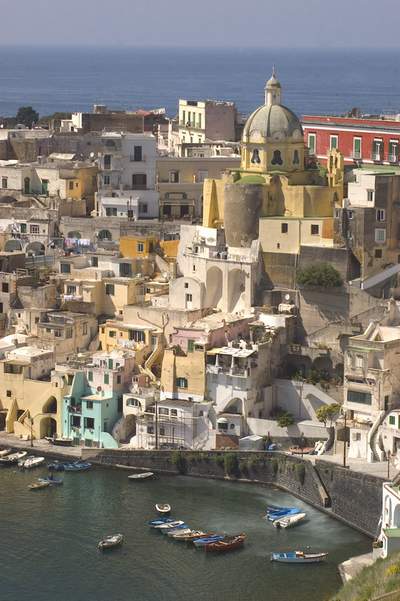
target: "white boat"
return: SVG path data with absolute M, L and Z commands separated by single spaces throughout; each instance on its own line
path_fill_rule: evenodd
M 324 561 L 328 555 L 328 553 L 309 553 L 302 551 L 291 551 L 289 552 L 271 553 L 271 561 L 275 561 L 283 563 L 318 563 Z
M 156 504 L 155 507 L 156 511 L 161 515 L 169 514 L 171 511 L 171 506 L 168 504 Z
M 22 467 L 25 469 L 31 469 L 37 467 L 45 462 L 45 457 L 43 457 L 31 456 L 24 460 L 23 459 L 24 462 Z
M 179 533 L 184 534 L 190 534 L 192 530 L 189 528 L 177 528 L 179 529 L 175 529 L 169 530 L 167 532 L 167 536 L 172 537 Z
M 18 463 L 18 461 L 25 457 L 28 453 L 25 451 L 20 451 L 22 452 L 18 452 L 10 454 L 4 457 L 0 458 L 0 464 L 3 465 L 10 465 Z
M 123 543 L 124 538 L 122 534 L 116 534 L 114 535 L 108 536 L 104 539 L 102 540 L 98 543 L 98 547 L 100 550 L 104 550 L 113 548 L 119 546 Z
M 3 449 L 1 450 L 0 451 L 0 457 L 4 457 L 8 455 L 12 452 L 12 449 Z
M 180 526 L 184 524 L 185 523 L 181 520 L 178 520 L 176 521 L 164 523 L 154 526 L 154 528 L 162 530 L 171 530 Z
M 142 480 L 149 479 L 154 477 L 154 473 L 152 472 L 144 472 L 142 473 L 129 475 L 128 478 L 132 480 Z
M 306 516 L 306 513 L 300 513 L 293 515 L 289 515 L 276 520 L 272 523 L 275 528 L 287 528 L 292 527 L 296 525 L 300 522 L 304 520 Z

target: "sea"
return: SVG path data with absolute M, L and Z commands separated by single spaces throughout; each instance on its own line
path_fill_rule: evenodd
M 400 50 L 331 49 L 201 48 L 136 48 L 52 47 L 0 47 L 0 116 L 14 116 L 20 106 L 31 105 L 43 116 L 58 111 L 89 111 L 94 103 L 105 104 L 113 109 L 164 108 L 169 116 L 176 116 L 179 98 L 194 99 L 216 99 L 234 101 L 241 113 L 248 114 L 263 102 L 264 86 L 274 64 L 282 85 L 284 103 L 298 114 L 342 114 L 356 107 L 369 114 L 400 113 Z
M 372 542 L 363 535 L 288 494 L 271 487 L 177 476 L 162 476 L 153 481 L 128 481 L 129 470 L 97 468 L 88 472 L 57 474 L 65 479 L 62 486 L 32 491 L 27 486 L 37 477 L 46 472 L 40 468 L 33 472 L 3 467 L 0 471 L 0 601 L 237 601 L 328 601 L 341 586 L 337 565 L 350 557 L 370 551 Z M 186 522 L 191 528 L 230 533 L 247 533 L 244 549 L 221 555 L 206 553 L 189 544 L 176 542 L 149 527 L 147 522 L 155 517 L 154 504 L 171 503 L 173 516 Z M 270 552 L 297 549 L 308 546 L 314 551 L 328 551 L 326 563 L 301 566 L 270 563 Z M 269 504 L 299 507 L 307 513 L 307 521 L 293 529 L 277 530 L 264 517 Z M 125 540 L 122 547 L 102 553 L 97 550 L 97 541 L 113 533 L 123 533 Z

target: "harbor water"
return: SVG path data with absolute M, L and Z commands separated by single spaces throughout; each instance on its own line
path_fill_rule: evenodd
M 255 485 L 182 477 L 161 477 L 152 481 L 128 481 L 129 470 L 94 469 L 90 472 L 57 474 L 64 479 L 64 485 L 37 491 L 28 490 L 27 486 L 46 470 L 23 472 L 13 468 L 2 468 L 0 472 L 0 600 L 5 601 L 186 601 L 326 601 L 341 585 L 337 565 L 352 556 L 367 552 L 371 546 L 370 539 L 287 494 L 272 488 Z M 248 537 L 244 549 L 223 555 L 208 554 L 188 544 L 175 542 L 148 527 L 147 521 L 155 517 L 154 505 L 158 501 L 172 504 L 174 518 L 185 520 L 190 527 L 232 533 L 246 532 Z M 277 530 L 262 517 L 268 504 L 297 506 L 307 512 L 307 522 L 289 530 Z M 301 566 L 270 563 L 270 551 L 306 548 L 330 552 L 327 563 Z M 105 553 L 97 551 L 97 542 L 107 534 L 124 533 L 125 541 L 122 547 Z

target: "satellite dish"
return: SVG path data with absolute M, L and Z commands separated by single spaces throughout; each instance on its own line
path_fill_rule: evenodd
M 91 152 L 89 156 L 91 157 L 89 158 L 94 158 L 95 156 L 94 152 Z
M 285 298 L 286 301 L 289 301 L 290 299 L 290 295 L 288 294 L 286 294 L 284 298 Z

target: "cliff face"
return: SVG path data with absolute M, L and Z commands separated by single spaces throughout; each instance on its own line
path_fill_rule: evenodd
M 391 556 L 385 560 L 377 560 L 372 566 L 364 568 L 356 577 L 344 585 L 340 591 L 330 601 L 400 601 L 400 553 Z

